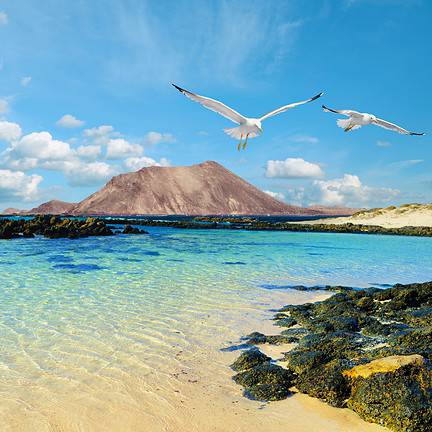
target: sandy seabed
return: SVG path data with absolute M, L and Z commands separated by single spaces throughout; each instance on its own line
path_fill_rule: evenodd
M 228 340 L 226 336 L 243 335 L 255 330 L 259 330 L 269 334 L 278 333 L 278 328 L 273 326 L 269 309 L 288 303 L 298 303 L 321 299 L 329 294 L 285 291 L 266 297 L 268 309 L 259 311 L 251 309 L 245 310 L 243 316 L 234 316 L 229 307 L 216 316 L 198 316 L 195 328 L 182 328 L 180 324 L 174 332 L 188 338 L 188 343 L 180 346 L 173 345 L 172 356 L 167 358 L 162 354 L 166 349 L 161 350 L 160 368 L 143 368 L 141 360 L 121 354 L 122 350 L 112 353 L 113 361 L 101 367 L 98 358 L 94 359 L 94 371 L 90 366 L 89 360 L 81 367 L 79 363 L 64 376 L 63 382 L 52 379 L 50 371 L 45 370 L 33 380 L 21 380 L 19 386 L 11 387 L 0 379 L 1 402 L 0 407 L 1 431 L 68 432 L 76 431 L 167 432 L 218 432 L 237 431 L 271 432 L 280 430 L 292 432 L 375 432 L 388 430 L 379 426 L 364 422 L 353 412 L 347 409 L 336 409 L 305 395 L 297 394 L 283 401 L 265 403 L 249 400 L 243 397 L 241 388 L 231 380 L 233 373 L 228 366 L 239 355 L 239 351 L 221 351 L 220 348 L 239 343 L 239 339 Z M 275 347 L 267 346 L 262 349 L 276 359 L 286 347 Z M 226 327 L 220 328 L 221 319 L 226 323 Z

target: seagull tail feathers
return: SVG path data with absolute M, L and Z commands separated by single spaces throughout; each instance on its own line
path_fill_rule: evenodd
M 351 119 L 338 119 L 337 121 L 337 125 L 341 128 L 343 128 L 346 132 L 357 129 L 361 127 L 360 125 L 356 125 L 351 123 Z
M 241 127 L 236 127 L 232 128 L 225 128 L 224 131 L 226 134 L 235 139 L 240 139 L 241 137 L 245 138 L 245 134 L 244 130 L 243 132 Z M 248 138 L 253 138 L 258 136 L 258 133 L 251 131 L 252 132 L 248 132 Z

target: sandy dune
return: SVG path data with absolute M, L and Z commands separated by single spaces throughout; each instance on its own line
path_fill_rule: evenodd
M 396 228 L 408 226 L 419 226 L 432 227 L 432 204 L 404 204 L 399 207 L 391 206 L 391 207 L 376 209 L 361 211 L 349 217 L 330 218 L 312 221 L 310 223 L 315 224 L 319 223 L 330 224 L 342 224 L 349 223 L 363 225 L 377 225 L 386 228 Z

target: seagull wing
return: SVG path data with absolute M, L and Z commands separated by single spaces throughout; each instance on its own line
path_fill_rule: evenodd
M 302 101 L 286 105 L 281 107 L 266 114 L 259 119 L 261 121 L 284 112 L 299 105 L 305 104 L 317 99 L 323 95 L 323 91 L 321 93 L 309 99 Z
M 238 124 L 244 123 L 246 120 L 246 118 L 234 110 L 222 103 L 216 100 L 195 94 L 184 89 L 174 84 L 171 84 L 183 94 L 194 101 L 199 103 L 208 109 L 218 113 L 224 117 Z
M 326 112 L 331 112 L 344 115 L 350 117 L 361 116 L 361 113 L 353 110 L 340 110 L 332 109 L 323 105 L 322 106 L 323 110 Z
M 395 124 L 386 121 L 382 119 L 376 118 L 376 119 L 372 121 L 372 123 L 383 128 L 397 132 L 401 134 L 410 135 L 416 135 L 420 136 L 425 134 L 423 133 L 418 133 L 409 131 Z

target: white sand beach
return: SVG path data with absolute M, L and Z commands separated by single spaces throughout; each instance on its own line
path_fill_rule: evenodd
M 363 225 L 377 225 L 386 228 L 398 228 L 407 226 L 426 227 L 432 227 L 432 204 L 406 204 L 399 207 L 392 206 L 385 208 L 367 210 L 359 212 L 349 217 L 329 218 L 306 222 L 312 224 L 342 224 L 349 223 Z

